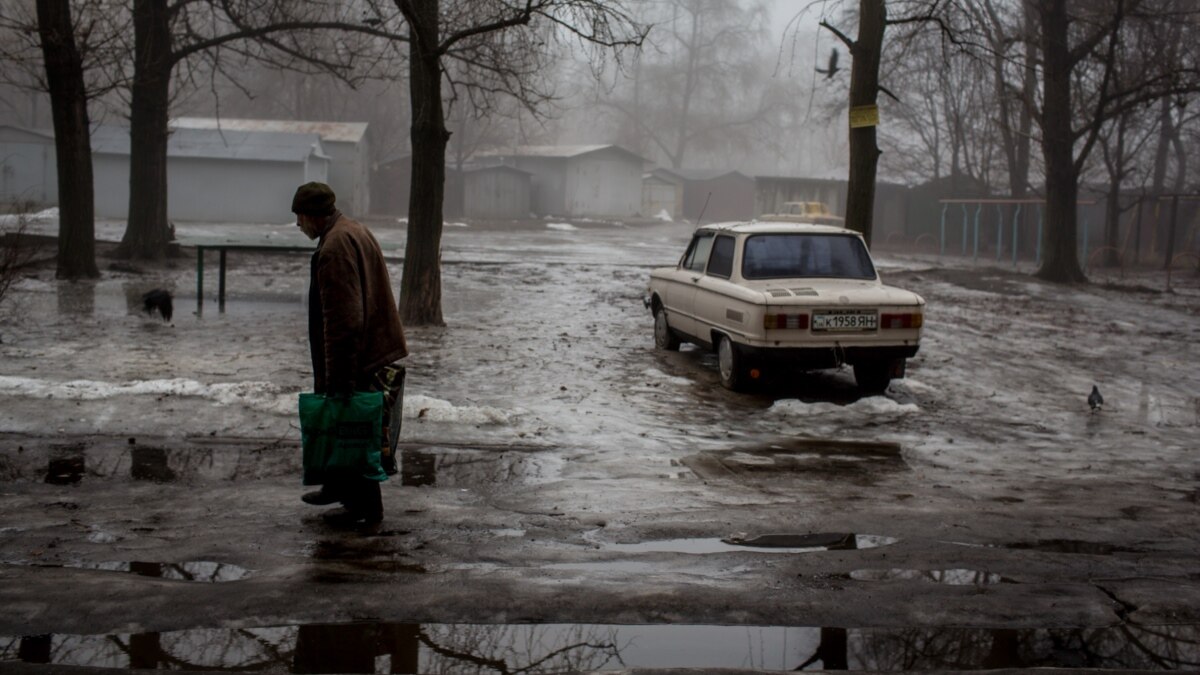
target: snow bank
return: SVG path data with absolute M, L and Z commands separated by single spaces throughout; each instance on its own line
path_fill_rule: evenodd
M 658 214 L 654 216 L 655 219 L 666 222 L 673 222 L 673 219 L 669 213 L 666 209 L 662 209 Z
M 514 411 L 508 411 L 488 406 L 456 406 L 448 401 L 427 396 L 407 394 L 404 398 L 404 417 L 437 422 L 452 422 L 477 425 L 508 425 L 521 413 Z
M 76 380 L 59 382 L 11 376 L 0 376 L 0 395 L 4 395 L 61 400 L 100 400 L 129 395 L 172 396 L 195 397 L 210 400 L 220 405 L 234 405 L 282 415 L 297 415 L 297 391 L 284 391 L 282 387 L 268 382 L 244 382 L 205 384 L 191 379 L 142 380 L 120 383 L 86 380 Z
M 546 227 L 551 230 L 566 231 L 576 231 L 579 229 L 572 224 L 566 223 L 547 223 Z
M 794 417 L 829 416 L 847 416 L 876 418 L 883 417 L 898 417 L 919 412 L 920 408 L 914 403 L 902 404 L 883 396 L 874 396 L 860 399 L 856 402 L 845 406 L 827 402 L 806 403 L 795 399 L 786 399 L 777 401 L 767 410 L 770 414 Z

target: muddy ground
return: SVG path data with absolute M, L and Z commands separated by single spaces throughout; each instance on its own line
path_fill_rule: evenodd
M 306 258 L 231 254 L 230 298 L 223 314 L 210 299 L 196 313 L 194 257 L 144 269 L 107 269 L 99 283 L 59 283 L 43 268 L 15 286 L 0 331 L 0 634 L 0 666 L 42 662 L 117 667 L 248 668 L 274 670 L 497 672 L 674 667 L 919 669 L 1200 667 L 1200 282 L 1184 277 L 1163 293 L 1161 275 L 1068 287 L 1037 283 L 1023 269 L 993 268 L 918 256 L 879 255 L 885 281 L 922 293 L 929 303 L 922 350 L 884 397 L 860 398 L 849 370 L 779 376 L 755 394 L 722 391 L 711 356 L 694 349 L 656 353 L 641 298 L 650 266 L 672 263 L 688 237 L 683 225 L 659 225 L 637 231 L 583 224 L 575 231 L 468 234 L 447 229 L 444 328 L 412 328 L 400 475 L 385 483 L 383 531 L 370 535 L 328 527 L 302 495 L 294 399 L 311 378 L 304 332 Z M 171 325 L 139 313 L 139 294 L 159 285 L 176 291 L 176 315 Z M 1102 412 L 1090 413 L 1085 398 L 1095 382 L 1107 400 Z

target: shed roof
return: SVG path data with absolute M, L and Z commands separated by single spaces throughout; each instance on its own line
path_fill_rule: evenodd
M 237 131 L 208 129 L 191 129 L 179 128 L 170 133 L 168 144 L 168 155 L 175 157 L 253 159 L 268 161 L 302 161 L 311 155 L 326 158 L 318 134 Z M 130 153 L 130 136 L 127 127 L 99 126 L 94 129 L 92 135 L 92 153 L 126 155 Z
M 317 134 L 324 142 L 345 142 L 356 143 L 362 141 L 366 133 L 368 124 L 364 122 L 338 122 L 218 118 L 181 117 L 171 120 L 172 128 L 208 129 L 218 129 L 226 131 L 248 131 Z
M 32 142 L 53 142 L 53 132 L 44 130 L 5 124 L 0 124 L 0 134 L 12 138 L 22 138 Z
M 611 149 L 624 154 L 639 161 L 646 161 L 641 156 L 618 145 L 612 144 L 598 144 L 596 145 L 526 145 L 481 152 L 479 156 L 492 157 L 532 157 L 555 158 L 571 158 Z
M 667 169 L 667 171 L 690 181 L 704 181 L 717 179 L 732 175 L 744 178 L 749 180 L 753 180 L 751 177 L 736 170 L 728 169 Z
M 510 172 L 531 177 L 532 173 L 518 168 L 507 165 L 489 165 L 487 166 L 477 166 L 463 169 L 462 173 L 467 174 L 471 174 L 487 172 L 500 171 Z

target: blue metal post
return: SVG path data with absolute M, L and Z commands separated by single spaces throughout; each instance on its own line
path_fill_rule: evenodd
M 1022 204 L 1018 203 L 1014 211 L 1012 227 L 1012 263 L 1014 266 L 1017 264 L 1019 239 L 1018 235 L 1019 229 L 1019 219 L 1022 207 Z
M 981 202 L 977 204 L 977 208 L 975 213 L 974 226 L 973 261 L 977 260 L 979 249 L 979 235 L 980 219 L 982 208 L 982 204 Z
M 997 231 L 996 254 L 996 261 L 999 262 L 1002 254 L 1003 232 L 1003 213 L 1001 204 L 996 204 L 997 214 Z
M 1042 258 L 1042 241 L 1043 223 L 1044 205 L 1039 203 L 1038 208 L 1037 234 L 1036 247 L 1036 263 L 1040 266 Z
M 968 240 L 967 236 L 968 222 L 967 204 L 964 202 L 962 205 L 963 218 L 962 223 L 962 255 L 965 256 L 967 252 L 967 244 Z
M 940 228 L 940 249 L 939 256 L 944 256 L 945 252 L 945 235 L 946 215 L 949 204 L 943 204 L 943 208 L 941 213 Z

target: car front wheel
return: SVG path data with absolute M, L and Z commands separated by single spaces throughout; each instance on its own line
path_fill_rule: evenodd
M 728 389 L 735 391 L 742 391 L 746 388 L 748 377 L 744 362 L 744 358 L 739 349 L 728 336 L 720 335 L 718 345 L 718 360 L 719 372 L 722 385 Z
M 665 308 L 658 306 L 654 312 L 654 335 L 655 345 L 657 349 L 668 351 L 675 351 L 679 349 L 680 345 L 680 341 L 669 325 Z

